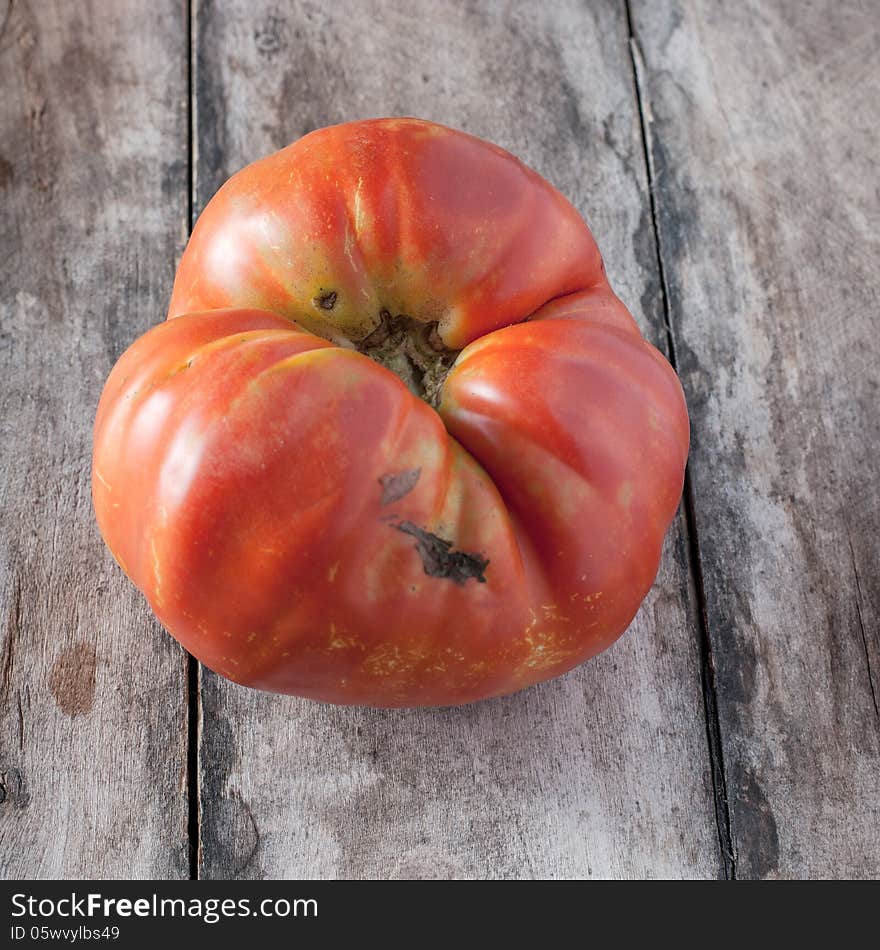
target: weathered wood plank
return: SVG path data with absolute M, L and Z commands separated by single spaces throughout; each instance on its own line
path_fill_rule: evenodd
M 683 534 L 679 525 L 671 537 L 657 585 L 628 636 L 607 655 L 563 679 L 508 698 L 459 709 L 391 712 L 336 708 L 246 691 L 203 672 L 201 765 L 201 874 L 206 877 L 464 877 L 713 876 L 723 873 L 708 762 L 696 629 Z M 616 287 L 658 341 L 664 339 L 662 307 L 624 11 L 618 3 L 484 4 L 389 2 L 280 5 L 242 1 L 196 4 L 197 205 L 239 167 L 321 125 L 372 115 L 411 114 L 442 121 L 496 141 L 523 157 L 571 197 L 594 227 Z
M 162 319 L 188 214 L 185 13 L 177 2 L 0 3 L 0 316 L 0 538 L 0 591 L 3 619 L 0 659 L 0 874 L 4 877 L 184 877 L 188 876 L 185 657 L 150 617 L 150 611 L 107 554 L 94 524 L 90 496 L 91 425 L 101 386 L 115 358 L 141 331 Z
M 880 474 L 878 290 L 880 279 L 880 159 L 880 74 L 876 68 L 880 29 L 875 5 L 852 2 L 811 4 L 749 2 L 721 6 L 706 0 L 633 3 L 635 31 L 644 59 L 642 93 L 650 124 L 659 229 L 680 366 L 694 422 L 692 473 L 710 633 L 717 671 L 718 699 L 738 877 L 836 877 L 880 875 L 880 681 Z

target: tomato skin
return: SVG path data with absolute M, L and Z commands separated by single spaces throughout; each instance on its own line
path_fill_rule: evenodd
M 230 306 L 260 308 L 279 313 L 324 336 L 338 330 L 355 339 L 368 335 L 383 308 L 427 322 L 439 320 L 439 333 L 453 350 L 496 328 L 519 321 L 552 298 L 591 286 L 602 277 L 600 255 L 588 228 L 570 203 L 544 180 L 502 149 L 460 132 L 416 119 L 387 119 L 344 124 L 320 130 L 238 172 L 216 194 L 198 220 L 176 276 L 169 316 Z M 324 309 L 330 293 L 335 294 L 331 311 Z
M 611 644 L 629 624 L 656 574 L 662 541 L 680 498 L 688 449 L 688 417 L 678 379 L 609 288 L 590 231 L 562 195 L 507 153 L 467 135 L 416 120 L 376 120 L 324 129 L 235 175 L 205 209 L 180 265 L 167 320 L 134 343 L 113 369 L 99 404 L 94 437 L 93 494 L 98 523 L 110 549 L 169 631 L 203 663 L 238 683 L 332 702 L 392 706 L 455 704 L 509 692 L 566 671 Z M 396 375 L 350 347 L 372 331 L 383 309 L 433 323 L 448 347 L 463 348 L 444 386 L 437 411 L 412 394 Z

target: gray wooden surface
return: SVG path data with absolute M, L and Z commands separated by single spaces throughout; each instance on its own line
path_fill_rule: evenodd
M 880 875 L 880 468 L 880 64 L 880 12 L 876 4 L 773 4 L 762 0 L 726 5 L 651 1 L 634 7 L 634 31 L 645 63 L 639 86 L 652 118 L 649 135 L 662 255 L 680 369 L 694 423 L 691 471 L 708 628 L 717 670 L 718 704 L 736 872 L 742 877 Z
M 479 3 L 385 0 L 334 2 L 14 2 L 0 0 L 0 492 L 0 597 L 0 874 L 5 877 L 827 877 L 880 875 L 880 638 L 878 447 L 878 168 L 880 108 L 877 19 L 866 4 L 633 0 Z M 236 168 L 320 125 L 385 113 L 421 115 L 485 136 L 518 154 L 570 196 L 593 227 L 614 285 L 651 339 L 677 362 L 692 414 L 693 448 L 685 505 L 668 538 L 659 579 L 629 633 L 610 652 L 565 677 L 511 697 L 457 709 L 410 711 L 343 709 L 243 690 L 186 661 L 106 555 L 93 523 L 88 488 L 91 420 L 103 380 L 120 351 L 163 314 L 190 216 Z
M 124 346 L 163 315 L 187 214 L 186 47 L 175 3 L 50 2 L 5 4 L 0 13 L 0 474 L 2 638 L 0 657 L 0 866 L 4 877 L 177 876 L 188 874 L 185 655 L 161 631 L 144 602 L 119 571 L 95 530 L 90 493 L 91 425 L 103 381 Z

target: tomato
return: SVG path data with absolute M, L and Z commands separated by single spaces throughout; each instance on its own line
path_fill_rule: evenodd
M 513 691 L 562 673 L 609 646 L 627 628 L 656 575 L 663 538 L 680 500 L 690 435 L 684 397 L 675 374 L 610 289 L 595 241 L 574 208 L 554 188 L 504 150 L 460 132 L 411 118 L 357 122 L 320 130 L 231 177 L 202 213 L 177 272 L 168 319 L 133 344 L 111 372 L 97 411 L 92 490 L 99 526 L 113 554 L 170 632 L 203 663 L 236 683 L 333 702 L 391 706 L 456 704 Z

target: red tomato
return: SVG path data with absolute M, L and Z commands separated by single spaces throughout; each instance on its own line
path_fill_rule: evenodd
M 609 646 L 630 623 L 657 572 L 662 540 L 680 499 L 689 438 L 687 411 L 677 377 L 609 288 L 595 241 L 574 208 L 544 180 L 500 148 L 450 129 L 410 118 L 351 123 L 318 131 L 232 176 L 202 213 L 178 270 L 168 320 L 135 342 L 112 371 L 98 409 L 94 446 L 93 491 L 99 526 L 111 550 L 171 633 L 202 662 L 237 683 L 334 702 L 392 706 L 455 704 L 513 691 L 562 673 Z

